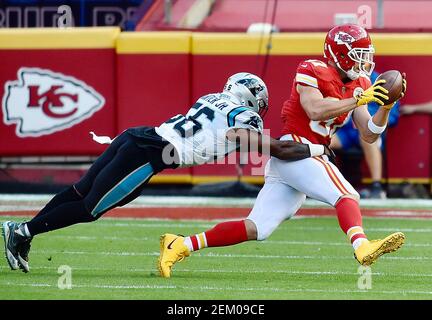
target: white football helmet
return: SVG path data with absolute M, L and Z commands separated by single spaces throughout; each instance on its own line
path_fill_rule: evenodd
M 237 73 L 229 77 L 224 87 L 224 92 L 229 92 L 240 100 L 242 105 L 250 108 L 259 114 L 263 118 L 266 113 L 268 109 L 268 91 L 264 81 L 257 76 L 251 73 L 241 72 L 242 73 Z

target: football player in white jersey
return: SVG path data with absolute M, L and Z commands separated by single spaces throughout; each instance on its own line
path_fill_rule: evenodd
M 2 224 L 7 262 L 12 270 L 21 269 L 25 272 L 29 271 L 28 257 L 32 238 L 40 234 L 81 223 L 94 221 L 113 208 L 127 204 L 140 195 L 142 189 L 152 176 L 167 168 L 173 168 L 203 164 L 235 151 L 243 145 L 256 145 L 255 150 L 286 160 L 297 160 L 325 154 L 331 155 L 331 150 L 320 144 L 310 145 L 289 141 L 278 141 L 262 135 L 262 115 L 268 110 L 268 95 L 266 86 L 261 79 L 251 73 L 238 73 L 229 78 L 222 93 L 211 94 L 201 97 L 192 107 L 186 115 L 178 115 L 170 119 L 158 127 L 138 127 L 127 129 L 113 140 L 105 151 L 94 163 L 80 181 L 58 194 L 30 221 L 23 223 L 8 221 Z

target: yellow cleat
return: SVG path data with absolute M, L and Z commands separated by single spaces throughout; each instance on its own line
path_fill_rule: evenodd
M 177 262 L 179 262 L 190 255 L 190 251 L 184 243 L 184 237 L 172 234 L 165 234 L 160 237 L 160 255 L 158 261 L 158 269 L 161 276 L 165 278 L 170 278 L 173 265 Z
M 355 251 L 354 255 L 355 257 L 361 265 L 368 266 L 374 263 L 381 255 L 395 251 L 399 249 L 404 243 L 405 239 L 405 235 L 401 232 L 397 232 L 392 234 L 381 240 L 377 240 L 367 241 L 363 242 Z

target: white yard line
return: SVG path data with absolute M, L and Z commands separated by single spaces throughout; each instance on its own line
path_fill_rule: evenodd
M 234 287 L 196 286 L 167 285 L 72 285 L 72 288 L 100 289 L 117 290 L 128 290 L 133 289 L 144 290 L 148 289 L 152 290 L 157 289 L 164 290 L 168 289 L 169 290 L 176 289 L 181 290 L 204 291 L 219 291 L 223 292 L 230 291 L 253 292 L 287 292 L 285 293 L 296 292 L 323 293 L 332 293 L 336 294 L 341 293 L 359 293 L 367 295 L 368 294 L 396 294 L 400 295 L 417 294 L 432 295 L 432 291 L 406 290 L 349 290 L 327 289 L 312 289 L 302 288 L 296 289 L 274 288 L 266 288 L 261 287 L 257 288 L 251 287 Z M 57 288 L 57 285 L 42 283 L 27 283 L 5 282 L 4 286 L 38 287 L 44 287 Z
M 322 276 L 345 275 L 359 276 L 358 272 L 332 271 L 311 271 L 289 270 L 250 270 L 244 269 L 240 270 L 214 269 L 176 269 L 174 273 L 198 273 L 233 273 L 262 274 L 274 273 L 292 275 L 313 275 Z M 157 272 L 157 269 L 132 268 L 128 267 L 115 269 L 116 268 L 102 268 L 80 267 L 70 267 L 74 271 L 103 271 L 127 273 L 148 273 Z M 410 277 L 432 277 L 432 274 L 412 273 L 394 273 L 372 272 L 371 276 Z M 31 267 L 31 270 L 47 270 L 52 271 L 57 274 L 57 267 L 39 267 Z M 9 266 L 0 266 L 0 269 L 6 270 L 10 270 Z
M 125 207 L 210 207 L 240 207 L 251 208 L 257 198 L 233 198 L 211 197 L 196 197 L 174 196 L 141 196 Z M 362 199 L 360 203 L 362 207 L 366 208 L 413 209 L 423 209 L 432 210 L 432 200 L 426 199 Z M 51 199 L 55 195 L 38 195 L 16 194 L 0 194 L 0 202 L 4 203 L 9 202 L 37 203 L 42 206 Z M 307 199 L 302 208 L 331 208 L 329 205 L 312 199 Z
M 353 260 L 353 257 L 343 256 L 327 256 L 319 255 L 315 256 L 305 255 L 264 255 L 242 254 L 229 254 L 207 253 L 198 252 L 193 255 L 196 257 L 229 259 L 233 258 L 235 259 L 239 258 L 256 259 L 300 259 L 323 260 Z M 121 252 L 87 251 L 72 251 L 64 250 L 66 251 L 48 250 L 34 250 L 33 253 L 38 254 L 55 254 L 78 255 L 124 256 L 159 256 L 159 252 L 129 252 L 125 251 Z M 432 257 L 422 256 L 396 257 L 386 256 L 385 259 L 398 260 L 432 260 Z
M 74 235 L 74 236 L 50 234 L 49 237 L 52 238 L 64 239 L 79 240 L 98 240 L 98 239 L 114 241 L 139 241 L 152 242 L 157 241 L 157 238 L 139 237 L 130 237 L 108 236 L 99 236 L 101 237 L 94 236 Z M 254 242 L 259 245 L 267 245 L 265 244 L 274 245 L 272 244 L 281 245 L 293 245 L 316 246 L 341 246 L 346 247 L 350 244 L 346 242 L 327 242 L 305 241 L 296 241 L 274 240 L 267 240 Z M 423 247 L 432 248 L 432 243 L 406 243 L 403 247 Z
M 134 221 L 135 222 L 118 222 L 110 223 L 102 221 L 98 222 L 98 226 L 111 227 L 125 227 L 129 228 L 133 227 L 142 228 L 163 228 L 168 226 L 172 228 L 208 228 L 214 226 L 214 222 L 205 223 L 202 221 L 185 221 L 177 222 L 172 220 L 168 220 L 163 223 L 150 223 Z M 313 231 L 329 231 L 342 232 L 337 226 L 333 227 L 296 226 L 289 223 L 290 222 L 285 222 L 278 227 L 278 230 L 290 230 Z M 422 233 L 432 233 L 432 228 L 406 228 L 400 227 L 396 230 L 393 228 L 386 228 L 373 227 L 364 229 L 368 232 L 392 232 L 399 231 L 403 232 Z

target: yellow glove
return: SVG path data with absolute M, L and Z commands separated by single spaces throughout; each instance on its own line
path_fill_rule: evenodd
M 388 90 L 381 86 L 381 84 L 383 84 L 387 81 L 383 79 L 376 81 L 373 85 L 363 92 L 355 97 L 357 101 L 357 106 L 365 105 L 371 102 L 375 102 L 381 106 L 385 106 L 385 101 L 389 99 L 387 95 L 385 94 L 388 94 Z
M 388 110 L 391 110 L 393 108 L 397 101 L 404 97 L 406 93 L 407 88 L 406 73 L 402 73 L 402 79 L 403 77 L 402 83 L 403 81 L 403 86 L 400 97 L 399 96 L 398 100 L 393 103 L 389 105 L 387 105 L 381 106 L 384 108 Z

